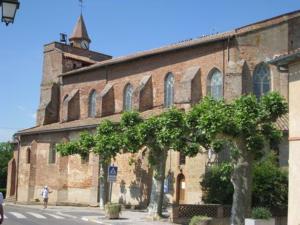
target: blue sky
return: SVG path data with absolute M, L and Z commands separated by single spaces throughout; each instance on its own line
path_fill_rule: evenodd
M 191 38 L 195 38 L 204 35 L 228 30 L 288 12 L 300 9 L 300 0 L 213 0 L 209 1 L 195 0 L 84 0 L 83 14 L 89 34 L 92 41 L 90 49 L 115 56 L 124 55 L 153 48 Z M 80 13 L 79 0 L 20 0 L 21 6 L 17 13 L 15 23 L 7 27 L 1 22 L 0 27 L 0 141 L 6 141 L 10 139 L 13 133 L 20 129 L 31 127 L 35 125 L 35 115 L 39 101 L 39 92 L 42 73 L 43 45 L 50 42 L 59 40 L 59 33 L 63 32 L 70 35 Z

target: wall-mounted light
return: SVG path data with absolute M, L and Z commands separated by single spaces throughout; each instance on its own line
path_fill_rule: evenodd
M 21 4 L 17 1 L 19 0 L 0 0 L 0 5 L 2 8 L 2 16 L 1 20 L 8 26 L 9 23 L 13 23 L 15 18 L 16 12 L 20 5 Z

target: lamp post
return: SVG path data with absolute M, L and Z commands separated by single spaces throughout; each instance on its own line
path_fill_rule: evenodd
M 0 5 L 2 8 L 2 17 L 1 19 L 8 27 L 9 23 L 13 23 L 14 21 L 15 16 L 16 12 L 19 7 L 20 3 L 19 4 L 18 0 L 0 0 Z

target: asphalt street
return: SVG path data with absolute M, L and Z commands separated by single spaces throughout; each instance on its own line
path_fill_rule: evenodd
M 59 208 L 54 208 L 49 207 L 48 209 L 42 209 L 42 207 L 30 207 L 14 205 L 4 205 L 4 221 L 3 225 L 41 225 L 39 224 L 46 225 L 78 225 L 76 224 L 85 225 L 90 225 L 96 223 L 84 221 L 84 216 L 102 216 L 101 212 L 97 212 L 97 210 L 93 209 L 80 210 L 69 208 L 71 209 L 63 210 Z

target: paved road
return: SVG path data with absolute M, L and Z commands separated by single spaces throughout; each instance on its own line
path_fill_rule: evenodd
M 57 208 L 42 209 L 39 207 L 31 207 L 12 205 L 4 205 L 4 221 L 3 225 L 63 225 L 91 225 L 96 223 L 88 222 L 84 221 L 84 216 L 99 216 L 102 214 L 93 209 L 89 210 L 82 210 L 70 209 L 64 210 Z

